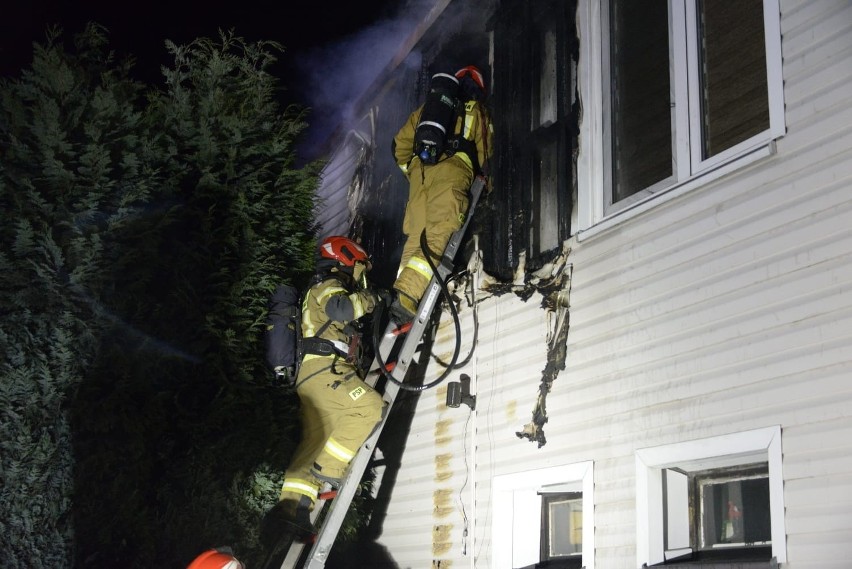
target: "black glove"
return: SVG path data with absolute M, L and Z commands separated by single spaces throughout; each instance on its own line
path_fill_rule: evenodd
M 392 301 L 392 296 L 390 292 L 384 289 L 375 289 L 372 291 L 377 304 L 380 303 L 384 304 L 385 306 L 389 306 Z

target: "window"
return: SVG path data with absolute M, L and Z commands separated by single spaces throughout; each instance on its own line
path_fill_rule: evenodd
M 784 134 L 779 0 L 673 0 L 647 3 L 618 0 L 603 1 L 599 14 L 592 0 L 580 2 L 581 54 L 586 54 L 579 80 L 586 124 L 581 124 L 580 149 L 588 148 L 585 162 L 581 160 L 580 182 L 588 181 L 588 192 L 581 216 L 581 230 L 654 196 L 697 180 L 724 166 L 726 171 L 770 153 L 772 140 Z
M 492 527 L 493 556 L 489 566 L 498 569 L 526 569 L 534 567 L 594 569 L 593 466 L 591 462 L 573 464 L 494 477 L 492 487 L 492 501 L 494 508 Z
M 667 562 L 730 561 L 769 561 L 774 557 L 777 562 L 786 561 L 783 511 L 783 483 L 781 468 L 780 427 L 773 427 L 637 451 L 637 549 L 640 563 L 651 565 Z
M 664 487 L 664 548 L 666 560 L 749 559 L 771 559 L 771 530 L 768 463 L 758 463 L 688 472 L 680 468 L 662 469 L 662 480 Z
M 768 471 L 766 462 L 751 466 L 754 472 L 738 471 L 727 473 L 722 469 L 702 472 L 694 475 L 696 508 L 697 514 L 693 526 L 698 534 L 696 547 L 702 550 L 725 547 L 752 548 L 771 544 L 771 530 Z
M 530 217 L 529 232 L 530 254 L 535 256 L 547 251 L 559 250 L 563 239 L 567 238 L 567 226 L 570 194 L 567 185 L 570 156 L 570 144 L 566 137 L 567 133 L 566 124 L 570 102 L 566 85 L 570 72 L 566 33 L 566 16 L 559 11 L 551 9 L 535 13 L 533 19 L 533 81 L 530 95 L 532 115 L 528 139 L 533 151 L 532 170 L 532 213 Z
M 506 0 L 497 8 L 494 21 L 494 87 L 492 100 L 495 128 L 495 152 L 491 170 L 494 192 L 494 213 L 489 221 L 493 228 L 494 257 L 487 252 L 484 259 L 487 272 L 505 278 L 511 277 L 525 254 L 527 269 L 536 270 L 561 251 L 562 242 L 570 237 L 573 181 L 572 157 L 575 139 L 573 114 L 575 110 L 574 67 L 577 48 L 574 21 L 574 3 L 561 0 Z
M 538 492 L 542 500 L 541 537 L 541 561 L 551 562 L 551 567 L 580 568 L 582 559 L 582 532 L 583 528 L 582 519 L 582 492 L 563 491 L 562 485 L 542 487 Z

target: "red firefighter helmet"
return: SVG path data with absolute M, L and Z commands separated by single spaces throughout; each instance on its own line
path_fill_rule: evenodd
M 470 65 L 456 71 L 455 76 L 460 82 L 464 80 L 465 77 L 470 77 L 477 86 L 479 87 L 483 94 L 487 93 L 484 76 L 476 66 Z
M 187 569 L 245 569 L 245 566 L 238 560 L 226 549 L 211 549 L 202 553 L 191 562 Z
M 365 250 L 359 245 L 353 241 L 343 236 L 333 236 L 325 238 L 320 246 L 320 257 L 335 260 L 348 267 L 353 267 L 357 261 L 363 262 L 369 265 L 369 256 Z

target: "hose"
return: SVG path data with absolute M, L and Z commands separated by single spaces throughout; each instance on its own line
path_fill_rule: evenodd
M 461 329 L 458 313 L 446 287 L 446 282 L 439 277 L 436 267 L 432 259 L 432 252 L 426 241 L 426 233 L 424 229 L 420 237 L 421 248 L 436 280 L 440 285 L 442 295 L 447 299 L 453 319 L 456 336 L 455 348 L 451 361 L 444 371 L 437 379 L 430 383 L 418 386 L 408 385 L 398 380 L 388 373 L 379 348 L 380 345 L 378 331 L 381 319 L 381 310 L 379 316 L 373 320 L 375 351 L 381 373 L 389 380 L 405 390 L 415 392 L 423 391 L 439 385 L 455 368 L 461 347 Z

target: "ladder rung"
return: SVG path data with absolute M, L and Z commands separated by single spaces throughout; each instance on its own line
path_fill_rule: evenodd
M 411 328 L 413 323 L 409 322 L 407 323 L 394 329 L 392 332 L 393 335 L 398 336 L 407 333 Z

